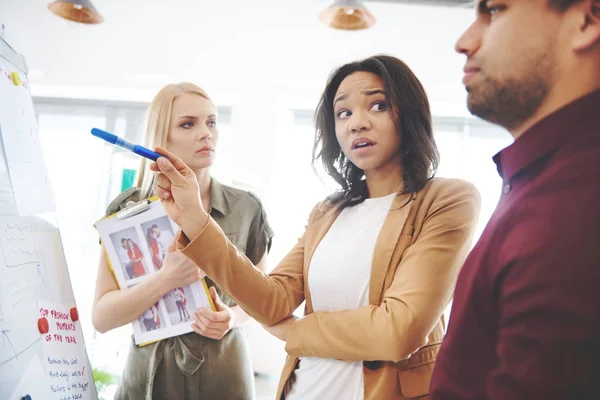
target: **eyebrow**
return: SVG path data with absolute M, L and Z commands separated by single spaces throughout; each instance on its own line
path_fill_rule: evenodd
M 487 12 L 488 10 L 488 0 L 480 0 L 477 5 L 476 8 L 477 8 L 477 12 L 482 14 Z
M 370 96 L 377 94 L 383 94 L 384 96 L 386 95 L 385 91 L 384 91 L 380 89 L 373 89 L 375 90 L 371 90 L 363 91 L 363 94 Z M 347 97 L 348 96 L 344 94 L 335 99 L 333 104 L 335 105 L 338 102 L 346 99 Z
M 376 89 L 374 90 L 364 91 L 363 93 L 368 96 L 374 95 L 377 94 L 381 94 L 386 95 L 385 91 L 384 91 L 380 89 Z
M 340 96 L 336 99 L 335 99 L 333 104 L 335 105 L 337 102 L 345 100 L 347 97 L 346 95 L 342 95 Z
M 176 120 L 189 119 L 193 120 L 197 120 L 199 119 L 197 116 L 185 115 L 180 117 Z M 216 114 L 212 114 L 208 116 L 207 115 L 207 119 L 214 118 L 216 118 Z
M 191 116 L 185 115 L 180 117 L 179 116 L 178 120 L 185 119 L 189 119 L 196 120 L 199 118 L 195 116 Z

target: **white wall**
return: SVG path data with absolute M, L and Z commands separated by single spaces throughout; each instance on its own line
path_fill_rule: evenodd
M 454 42 L 473 17 L 473 10 L 465 9 L 380 3 L 367 3 L 378 20 L 373 29 L 357 32 L 337 31 L 326 27 L 316 17 L 329 1 L 292 0 L 94 0 L 95 5 L 105 18 L 105 23 L 95 26 L 85 26 L 62 20 L 50 13 L 45 6 L 49 0 L 1 0 L 0 5 L 0 22 L 7 24 L 7 34 L 16 48 L 26 56 L 33 73 L 33 94 L 60 96 L 75 94 L 79 96 L 109 96 L 105 90 L 114 89 L 117 96 L 128 98 L 148 98 L 163 81 L 189 79 L 199 83 L 212 93 L 233 99 L 241 92 L 257 91 L 267 95 L 278 95 L 281 91 L 308 98 L 312 106 L 331 69 L 341 63 L 381 52 L 390 53 L 405 60 L 422 80 L 434 103 L 464 104 L 464 90 L 460 82 L 463 59 L 453 51 Z M 138 93 L 124 94 L 123 89 L 139 89 Z M 158 81 L 144 83 L 137 80 L 154 79 Z

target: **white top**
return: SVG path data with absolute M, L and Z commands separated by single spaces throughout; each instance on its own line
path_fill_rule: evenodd
M 173 241 L 174 240 L 174 236 L 173 235 L 170 231 L 166 230 L 162 230 L 161 229 L 160 234 L 157 238 L 157 241 L 159 245 L 159 247 L 161 251 L 161 255 L 164 257 L 167 253 L 168 248 Z
M 372 261 L 376 241 L 396 193 L 384 197 L 369 199 L 358 205 L 344 209 L 340 214 L 316 249 L 310 264 L 308 274 L 308 283 L 314 311 L 335 312 L 369 306 L 369 286 Z M 285 399 L 292 400 L 313 400 L 331 399 L 360 400 L 364 399 L 363 362 L 347 362 L 338 360 L 312 357 L 305 357 L 300 360 L 299 368 L 295 372 L 296 380 L 290 393 Z
M 119 246 L 118 251 L 120 260 L 122 264 L 122 265 L 126 266 L 127 264 L 131 263 L 131 260 L 128 253 L 127 249 L 126 249 L 121 246 Z

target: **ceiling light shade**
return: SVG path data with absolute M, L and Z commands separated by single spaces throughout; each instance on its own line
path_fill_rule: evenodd
M 367 29 L 374 25 L 376 21 L 374 16 L 366 8 L 362 1 L 358 0 L 335 0 L 333 4 L 322 12 L 319 17 L 320 20 L 332 28 L 344 30 L 356 30 Z
M 58 0 L 50 3 L 48 5 L 49 10 L 58 16 L 68 20 L 88 24 L 100 24 L 104 19 L 98 12 L 93 5 L 90 0 Z

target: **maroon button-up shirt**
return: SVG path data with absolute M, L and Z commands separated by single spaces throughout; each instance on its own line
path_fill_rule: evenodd
M 483 234 L 466 261 L 458 279 L 448 331 L 436 362 L 429 399 L 499 399 L 503 400 L 524 399 L 600 399 L 600 91 L 596 91 L 559 110 L 538 123 L 493 158 L 504 183 L 501 199 Z

